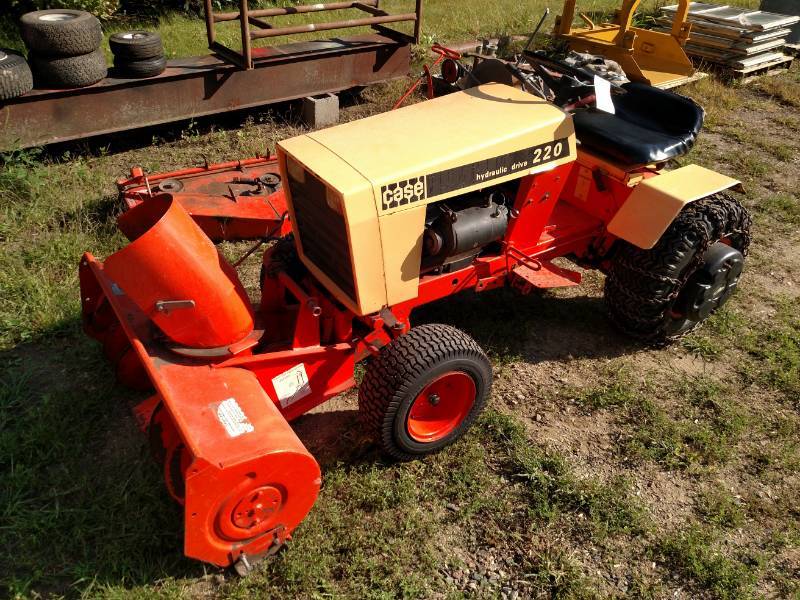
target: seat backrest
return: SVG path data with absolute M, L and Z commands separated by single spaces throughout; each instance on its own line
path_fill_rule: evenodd
M 618 115 L 625 120 L 646 128 L 662 132 L 669 135 L 690 135 L 695 138 L 702 128 L 704 117 L 704 110 L 692 100 L 669 91 L 656 88 L 640 83 L 628 83 L 623 86 L 627 93 L 615 96 L 613 100 Z

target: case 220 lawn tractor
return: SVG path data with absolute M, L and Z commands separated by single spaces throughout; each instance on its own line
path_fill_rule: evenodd
M 320 468 L 288 423 L 355 385 L 354 367 L 363 360 L 367 368 L 358 392 L 359 411 L 385 453 L 403 461 L 438 451 L 464 434 L 485 406 L 492 382 L 491 362 L 468 334 L 443 324 L 411 326 L 413 308 L 468 290 L 482 292 L 509 285 L 521 292 L 580 284 L 580 273 L 552 263 L 558 256 L 606 273 L 605 295 L 612 320 L 623 330 L 649 342 L 663 344 L 691 330 L 728 299 L 738 284 L 749 240 L 749 217 L 740 204 L 724 192 L 738 181 L 693 164 L 665 172 L 666 161 L 687 152 L 702 124 L 702 110 L 688 99 L 637 85 L 618 97 L 617 115 L 584 109 L 570 113 L 517 87 L 491 82 L 383 114 L 285 140 L 278 145 L 276 162 L 254 160 L 146 178 L 139 169 L 122 187 L 129 206 L 118 224 L 131 243 L 102 262 L 87 252 L 79 267 L 85 330 L 100 341 L 123 383 L 154 388 L 155 394 L 135 409 L 159 456 L 169 492 L 184 507 L 186 555 L 245 573 L 255 561 L 278 550 L 313 506 L 321 485 Z M 209 238 L 235 238 L 264 206 L 275 242 L 263 254 L 260 301 L 251 302 L 235 271 Z M 208 214 L 207 198 L 218 192 L 229 212 L 216 220 Z M 630 117 L 638 110 L 650 120 Z

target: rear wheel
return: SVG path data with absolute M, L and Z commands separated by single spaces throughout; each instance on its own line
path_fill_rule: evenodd
M 382 349 L 380 354 L 371 361 L 359 390 L 359 409 L 364 420 L 378 440 L 383 450 L 396 459 L 407 460 L 435 452 L 454 442 L 464 434 L 484 407 L 491 387 L 492 374 L 488 358 L 476 342 L 465 333 L 447 325 L 433 324 L 414 328 Z
M 42 56 L 76 56 L 91 53 L 99 48 L 103 40 L 101 25 L 98 19 L 89 12 L 69 9 L 51 9 L 25 13 L 20 20 L 21 35 L 29 49 Z
M 162 39 L 159 33 L 155 32 L 140 30 L 135 30 L 116 33 L 109 37 L 109 42 L 110 48 L 115 57 L 115 61 L 137 61 L 162 57 L 164 54 Z
M 746 209 L 730 195 L 719 193 L 687 205 L 652 249 L 644 250 L 622 241 L 611 265 L 605 285 L 605 298 L 611 319 L 623 332 L 654 344 L 664 344 L 679 338 L 693 330 L 728 300 L 738 285 L 750 241 L 750 217 Z
M 68 57 L 51 57 L 31 55 L 31 63 L 38 87 L 69 88 L 78 88 L 88 86 L 98 82 L 107 75 L 107 68 L 105 56 L 101 49 L 87 54 Z
M 22 95 L 32 90 L 33 86 L 33 79 L 31 71 L 25 59 L 17 53 L 0 49 L 0 100 L 12 99 Z

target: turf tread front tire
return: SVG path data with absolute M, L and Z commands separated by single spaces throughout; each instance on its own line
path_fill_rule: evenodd
M 398 460 L 409 460 L 437 451 L 454 442 L 465 433 L 483 409 L 491 388 L 491 367 L 488 359 L 478 344 L 467 334 L 451 326 L 440 324 L 426 324 L 412 329 L 383 348 L 378 356 L 371 361 L 359 389 L 359 410 L 362 420 L 387 454 Z M 426 445 L 426 450 L 412 449 L 396 436 L 397 419 L 404 416 L 416 396 L 427 382 L 425 378 L 436 369 L 451 363 L 463 365 L 468 364 L 477 389 L 475 401 L 469 413 L 452 433 L 442 440 Z
M 62 57 L 77 56 L 91 53 L 99 48 L 103 39 L 102 30 L 100 22 L 94 15 L 85 11 L 66 9 L 53 9 L 30 12 L 23 15 L 20 19 L 20 25 L 21 35 L 28 48 L 40 56 Z M 60 15 L 68 15 L 72 17 L 66 20 L 47 20 Z
M 686 335 L 701 323 L 697 322 L 675 333 L 668 331 L 669 313 L 687 280 L 702 263 L 702 257 L 710 245 L 724 238 L 745 257 L 749 248 L 751 219 L 748 212 L 736 199 L 725 193 L 718 193 L 687 205 L 677 217 L 652 249 L 644 250 L 620 240 L 618 250 L 612 261 L 606 281 L 604 294 L 609 315 L 613 323 L 626 334 L 656 345 L 663 345 Z

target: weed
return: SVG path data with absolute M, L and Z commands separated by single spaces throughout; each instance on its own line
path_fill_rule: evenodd
M 717 358 L 722 353 L 723 349 L 719 343 L 719 340 L 701 333 L 694 333 L 681 340 L 681 345 L 689 352 L 694 355 L 708 360 Z
M 800 199 L 795 195 L 788 193 L 777 193 L 765 197 L 759 205 L 759 210 L 763 211 L 782 223 L 795 226 L 800 224 Z
M 503 444 L 508 460 L 506 468 L 514 478 L 522 482 L 526 493 L 529 513 L 532 517 L 547 522 L 552 522 L 565 512 L 569 512 L 587 520 L 594 534 L 599 536 L 618 533 L 642 533 L 648 524 L 646 514 L 640 503 L 631 495 L 628 483 L 622 478 L 615 479 L 608 483 L 593 479 L 581 479 L 574 475 L 563 458 L 557 455 L 545 452 L 529 443 L 521 425 L 506 415 L 495 413 L 488 418 L 484 426 L 487 432 Z
M 721 486 L 715 486 L 705 491 L 701 496 L 697 506 L 697 510 L 705 522 L 714 526 L 723 527 L 738 527 L 744 522 L 744 511 L 741 506 L 740 501 L 736 498 L 727 490 Z
M 737 171 L 742 173 L 745 178 L 754 179 L 760 178 L 765 176 L 771 171 L 771 167 L 769 163 L 761 158 L 760 153 L 747 152 L 743 152 L 735 156 L 734 166 L 737 168 Z
M 648 399 L 640 399 L 629 414 L 629 421 L 634 427 L 626 446 L 629 454 L 654 460 L 669 468 L 686 468 L 696 465 L 703 465 L 724 462 L 730 457 L 733 445 L 746 424 L 745 417 L 720 385 L 705 378 L 688 378 L 681 381 L 674 389 L 675 396 L 689 403 L 682 418 L 674 418 Z
M 624 370 L 619 369 L 606 376 L 607 382 L 579 393 L 576 399 L 578 403 L 595 410 L 613 407 L 625 407 L 637 402 L 638 394 L 633 388 Z
M 668 569 L 689 578 L 700 588 L 707 590 L 715 597 L 725 600 L 739 599 L 749 595 L 756 581 L 758 567 L 750 561 L 744 561 L 725 556 L 714 546 L 711 534 L 701 529 L 694 527 L 666 537 L 657 542 L 654 551 L 656 558 Z
M 779 300 L 776 313 L 769 323 L 763 323 L 753 328 L 741 341 L 743 348 L 758 360 L 756 376 L 760 382 L 767 386 L 782 391 L 788 400 L 797 403 L 797 399 L 800 394 L 800 315 L 797 311 L 796 301 L 784 298 Z
M 780 76 L 774 77 L 761 78 L 756 85 L 756 89 L 760 92 L 782 103 L 792 107 L 800 107 L 800 82 L 795 73 L 787 73 Z

